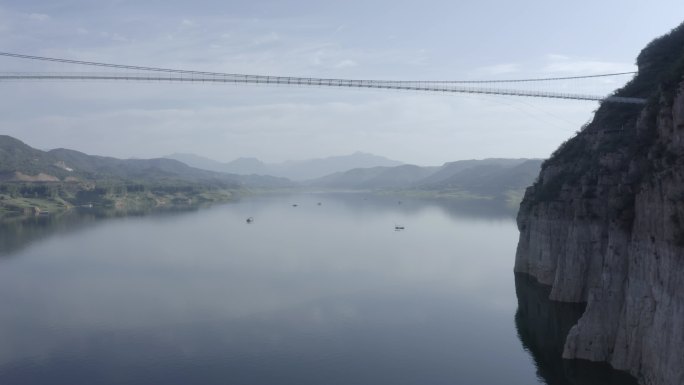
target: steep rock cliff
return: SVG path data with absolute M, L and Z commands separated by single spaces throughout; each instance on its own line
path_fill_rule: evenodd
M 629 371 L 644 385 L 684 385 L 684 80 L 684 23 L 667 35 L 655 40 L 644 49 L 637 59 L 638 75 L 615 95 L 649 98 L 645 107 L 605 103 L 597 110 L 593 120 L 559 148 L 543 166 L 537 181 L 527 191 L 518 216 L 518 225 L 521 232 L 514 271 L 531 275 L 550 287 L 551 300 L 587 303 L 586 311 L 568 334 L 563 351 L 563 357 L 609 362 L 614 368 Z

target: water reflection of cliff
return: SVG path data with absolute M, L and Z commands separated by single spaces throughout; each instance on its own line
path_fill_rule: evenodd
M 518 304 L 518 309 L 515 316 L 515 322 L 519 338 L 525 350 L 529 352 L 534 360 L 538 377 L 548 385 L 637 385 L 636 380 L 627 373 L 613 370 L 606 364 L 579 360 L 566 360 L 562 359 L 563 346 L 568 332 L 581 316 L 585 308 L 584 304 L 558 302 L 549 300 L 550 287 L 539 284 L 533 277 L 522 274 L 516 274 L 515 281 Z

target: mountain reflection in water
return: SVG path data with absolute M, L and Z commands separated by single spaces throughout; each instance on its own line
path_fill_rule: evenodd
M 131 217 L 174 215 L 205 209 L 212 209 L 206 205 L 165 207 L 123 211 L 103 208 L 76 208 L 66 212 L 42 216 L 15 217 L 0 220 L 0 258 L 16 252 L 38 240 L 59 234 L 77 231 L 94 225 L 104 220 Z M 401 210 L 408 213 L 419 211 L 431 206 L 436 206 L 452 217 L 462 218 L 509 219 L 515 217 L 515 212 L 506 201 L 485 199 L 463 200 L 431 198 L 401 198 L 410 203 L 398 206 L 395 199 L 390 199 L 386 195 L 366 193 L 327 193 L 325 194 L 311 194 L 312 196 L 321 195 L 333 198 L 351 211 L 361 211 L 369 209 Z M 237 199 L 227 204 L 241 203 L 242 199 Z M 247 200 L 258 200 L 258 197 L 251 197 Z M 218 203 L 215 207 L 221 207 Z
M 131 217 L 140 217 L 150 215 L 172 215 L 197 210 L 200 206 L 190 206 L 188 207 L 175 207 L 153 210 L 119 211 L 121 210 L 94 208 L 96 209 L 78 208 L 65 212 L 43 216 L 30 216 L 12 217 L 0 220 L 0 257 L 9 255 L 41 239 L 60 234 L 78 231 L 107 219 Z

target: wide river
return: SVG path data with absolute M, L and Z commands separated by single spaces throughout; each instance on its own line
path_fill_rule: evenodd
M 518 295 L 524 295 L 517 317 L 516 278 L 512 272 L 518 233 L 512 213 L 488 204 L 461 204 L 348 194 L 308 194 L 258 197 L 192 211 L 101 219 L 90 213 L 7 223 L 0 227 L 0 385 L 185 384 L 323 385 L 328 384 L 502 385 L 612 383 L 613 374 L 592 374 L 579 370 L 589 380 L 571 382 L 578 371 L 555 356 L 554 334 L 567 332 L 546 306 L 543 290 L 518 278 Z

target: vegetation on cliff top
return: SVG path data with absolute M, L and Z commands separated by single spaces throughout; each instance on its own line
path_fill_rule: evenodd
M 653 162 L 642 162 L 635 167 L 634 159 L 647 159 L 649 151 L 653 155 L 667 159 L 671 158 L 664 149 L 658 149 L 654 144 L 657 138 L 656 127 L 661 106 L 670 105 L 684 76 L 684 23 L 667 34 L 654 40 L 642 50 L 637 59 L 638 73 L 630 82 L 613 94 L 619 96 L 648 98 L 646 107 L 615 103 L 602 103 L 597 110 L 593 119 L 579 130 L 575 136 L 562 144 L 542 166 L 542 172 L 539 176 L 546 179 L 537 181 L 529 193 L 529 198 L 539 201 L 555 200 L 560 198 L 563 189 L 580 184 L 593 187 L 600 178 L 606 178 L 620 174 L 627 175 L 627 180 L 622 180 L 627 190 L 641 181 L 655 167 Z M 618 215 L 625 215 L 625 208 L 622 204 L 611 211 Z M 630 223 L 630 218 L 624 218 L 626 226 Z M 606 164 L 605 159 L 615 160 Z M 597 193 L 588 190 L 586 194 Z M 623 202 L 628 206 L 630 202 Z

